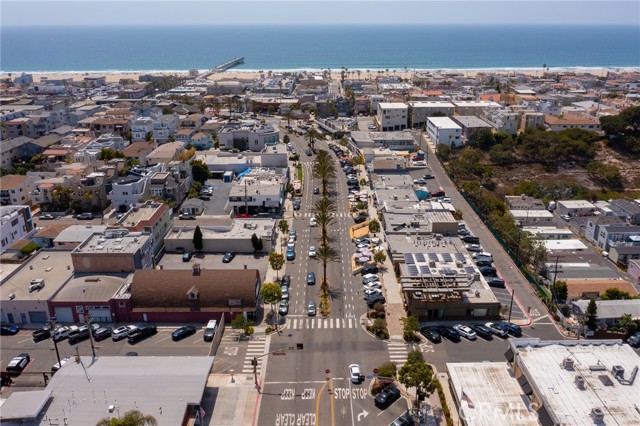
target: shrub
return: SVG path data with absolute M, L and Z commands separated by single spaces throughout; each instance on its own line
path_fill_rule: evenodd
M 24 255 L 28 255 L 40 248 L 40 247 L 36 242 L 31 242 L 21 248 L 20 252 Z
M 373 325 L 367 326 L 367 330 L 373 334 L 377 337 L 385 340 L 389 338 L 389 334 L 387 328 L 387 322 L 383 319 L 375 319 Z
M 275 326 L 271 326 L 271 325 L 266 327 L 265 332 L 267 334 L 269 334 L 276 331 L 277 329 L 277 327 Z
M 397 366 L 395 362 L 385 362 L 378 367 L 378 373 L 379 377 L 390 378 L 391 378 L 395 379 L 397 375 Z

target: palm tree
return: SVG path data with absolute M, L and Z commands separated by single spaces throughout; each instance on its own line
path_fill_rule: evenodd
M 306 133 L 306 139 L 311 147 L 312 151 L 313 150 L 315 145 L 315 141 L 318 136 L 317 132 L 314 128 L 310 128 Z
M 328 227 L 333 223 L 334 219 L 333 213 L 336 209 L 335 204 L 324 195 L 320 200 L 315 203 L 311 210 L 317 222 L 321 228 L 321 244 L 328 245 Z
M 99 421 L 95 426 L 143 426 L 147 425 L 152 426 L 156 426 L 158 423 L 156 419 L 150 415 L 145 415 L 137 410 L 130 410 L 125 413 L 123 417 L 108 418 L 104 418 Z
M 321 293 L 320 310 L 326 314 L 329 314 L 329 286 L 327 278 L 327 264 L 330 262 L 335 262 L 341 259 L 337 250 L 334 249 L 328 245 L 322 244 L 316 252 L 316 259 L 322 262 L 323 266 L 323 275 L 320 289 Z
M 327 188 L 329 181 L 335 179 L 336 175 L 336 169 L 335 164 L 328 151 L 322 149 L 317 152 L 316 158 L 314 162 L 312 171 L 313 177 L 321 180 L 322 184 L 323 193 L 323 197 L 326 197 Z

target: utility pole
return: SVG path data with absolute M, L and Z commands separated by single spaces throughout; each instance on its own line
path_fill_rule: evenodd
M 561 256 L 556 256 L 556 259 L 554 271 L 554 275 L 553 282 L 551 288 L 551 307 L 550 305 L 551 309 L 555 301 L 555 287 L 557 276 L 559 257 Z
M 85 323 L 89 328 L 89 338 L 92 351 L 92 355 L 95 360 L 96 357 L 95 347 L 94 345 L 92 331 L 90 326 L 92 319 L 87 315 L 85 318 Z
M 509 313 L 508 322 L 510 322 L 512 313 L 512 308 L 514 299 L 515 291 L 516 290 L 512 289 L 510 305 Z
M 49 319 L 49 323 L 53 342 L 54 342 L 54 346 L 57 358 L 58 364 L 61 368 L 61 362 L 58 348 L 57 344 L 57 340 L 56 340 L 54 335 L 56 322 L 56 317 L 52 317 Z

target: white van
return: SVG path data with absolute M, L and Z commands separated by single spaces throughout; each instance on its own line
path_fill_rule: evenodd
M 217 325 L 217 320 L 210 320 L 205 328 L 203 337 L 204 341 L 212 341 L 216 331 Z

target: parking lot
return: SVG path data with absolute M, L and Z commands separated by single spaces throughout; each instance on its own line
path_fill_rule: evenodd
M 190 269 L 194 263 L 199 263 L 202 268 L 213 269 L 241 269 L 251 267 L 259 270 L 261 277 L 264 277 L 268 264 L 268 256 L 263 256 L 256 257 L 253 255 L 241 254 L 237 254 L 231 262 L 227 263 L 222 263 L 223 253 L 213 254 L 195 253 L 188 262 L 183 260 L 183 254 L 167 253 L 161 259 L 158 265 L 167 269 Z
M 194 324 L 197 330 L 196 334 L 176 342 L 172 340 L 171 333 L 182 325 L 158 327 L 158 333 L 133 345 L 128 343 L 126 339 L 115 342 L 110 338 L 94 343 L 96 356 L 124 356 L 130 352 L 134 352 L 141 356 L 206 356 L 211 355 L 211 343 L 203 340 L 203 324 Z M 53 341 L 49 339 L 36 343 L 32 340 L 32 330 L 21 330 L 16 336 L 2 336 L 2 351 L 0 361 L 3 371 L 12 358 L 21 353 L 28 353 L 32 359 L 21 375 L 13 378 L 14 382 L 13 387 L 40 387 L 44 385 L 43 373 L 50 374 L 52 366 L 57 363 L 56 353 Z M 57 343 L 60 359 L 73 357 L 77 354 L 84 356 L 92 356 L 91 341 L 87 340 L 71 346 L 67 340 L 63 340 Z M 6 397 L 8 390 L 3 390 L 2 396 Z M 115 323 L 110 327 L 117 327 Z

